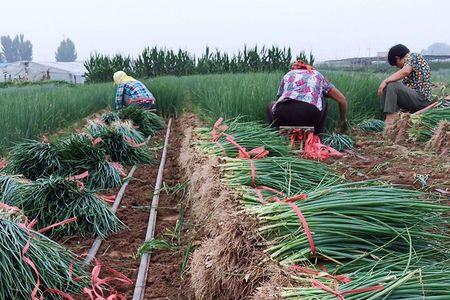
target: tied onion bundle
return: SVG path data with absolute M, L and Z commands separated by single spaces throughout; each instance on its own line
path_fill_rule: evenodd
M 40 284 L 39 289 L 39 294 L 43 294 L 45 299 L 61 299 L 61 298 L 47 291 L 50 289 L 56 289 L 66 293 L 73 294 L 79 293 L 88 281 L 88 274 L 81 268 L 81 262 L 76 258 L 74 254 L 62 246 L 43 235 L 33 230 L 29 230 L 19 224 L 26 222 L 26 218 L 20 213 L 16 211 L 10 211 L 4 208 L 0 207 L 0 257 L 0 300 L 7 300 L 11 299 L 20 300 L 29 300 L 36 283 L 36 275 L 32 268 L 25 262 L 21 254 L 28 242 L 30 243 L 28 251 L 24 255 L 31 260 L 35 265 L 39 273 Z M 70 274 L 68 270 L 72 270 Z M 73 280 L 76 278 L 80 280 Z
M 129 139 L 116 129 L 115 128 L 105 127 L 98 134 L 94 135 L 94 138 L 100 138 L 101 140 L 98 144 L 101 149 L 105 151 L 106 155 L 114 162 L 117 162 L 127 166 L 131 166 L 135 164 L 142 164 L 151 163 L 153 160 L 152 156 L 146 144 L 135 145 L 133 140 Z
M 331 185 L 342 182 L 342 178 L 334 174 L 323 164 L 312 160 L 300 159 L 293 157 L 269 157 L 253 161 L 255 172 L 254 182 L 256 186 L 267 186 L 275 189 L 288 195 L 293 195 L 315 190 L 319 187 Z M 228 158 L 224 158 L 224 162 L 221 166 L 224 171 L 224 175 L 229 185 L 237 187 L 241 185 L 251 186 L 252 182 L 251 171 L 251 165 L 249 160 L 245 160 Z
M 61 167 L 61 163 L 54 145 L 50 143 L 31 140 L 26 141 L 18 144 L 13 147 L 10 152 L 9 162 L 4 171 L 13 174 L 22 174 L 27 178 L 33 180 L 39 178 L 48 176 L 58 171 Z
M 348 135 L 342 134 L 333 133 L 331 134 L 322 134 L 320 137 L 323 144 L 331 147 L 338 151 L 341 151 L 354 148 L 354 142 Z
M 359 129 L 365 132 L 381 132 L 384 130 L 385 126 L 385 122 L 381 120 L 377 119 L 368 119 L 363 121 L 358 125 L 358 127 Z
M 119 171 L 116 168 L 114 164 L 108 161 L 105 150 L 89 136 L 85 134 L 74 134 L 68 138 L 61 141 L 58 145 L 58 152 L 63 168 L 64 175 L 68 176 L 75 174 L 80 174 L 86 171 L 89 171 L 89 176 L 85 179 L 86 187 L 90 189 L 96 189 L 103 190 L 113 188 L 120 186 L 122 182 Z
M 411 123 L 411 126 L 408 130 L 408 135 L 410 139 L 418 141 L 428 141 L 431 137 L 435 128 L 436 128 L 439 122 L 444 121 L 450 121 L 450 107 L 444 107 L 442 108 L 435 108 L 428 111 L 422 114 L 416 115 L 412 115 L 410 119 Z
M 434 248 L 441 249 L 446 247 L 440 242 L 446 240 L 446 234 L 444 214 L 450 211 L 449 207 L 433 203 L 431 198 L 426 202 L 418 198 L 427 196 L 419 192 L 386 185 L 375 185 L 368 182 L 342 184 L 321 188 L 309 193 L 307 199 L 294 202 L 302 212 L 310 228 L 317 251 L 318 256 L 327 258 L 332 261 L 342 263 L 356 258 L 366 251 L 371 251 L 383 246 L 382 254 L 394 252 L 407 253 L 409 248 L 409 241 L 411 238 L 414 249 L 418 250 Z M 263 222 L 260 230 L 267 238 L 269 246 L 268 251 L 272 257 L 286 264 L 296 263 L 306 261 L 310 258 L 311 250 L 307 237 L 298 217 L 291 207 L 282 203 L 270 203 L 270 204 L 250 207 L 249 211 L 255 214 Z M 244 199 L 253 203 L 259 200 L 253 192 L 249 190 Z
M 130 105 L 120 111 L 119 115 L 122 120 L 131 120 L 133 124 L 137 126 L 139 131 L 145 136 L 151 136 L 155 134 L 159 130 L 164 128 L 164 123 L 162 118 L 155 114 L 151 112 L 134 105 Z
M 119 117 L 118 113 L 110 111 L 108 112 L 106 112 L 101 115 L 101 120 L 107 124 L 108 125 L 114 122 L 119 121 L 120 121 L 120 117 Z
M 31 182 L 20 175 L 11 175 L 0 173 L 0 202 L 5 203 L 11 205 L 14 200 L 17 196 L 16 196 L 20 191 L 21 187 L 25 184 Z
M 132 140 L 137 144 L 142 143 L 146 140 L 145 139 L 141 133 L 132 126 L 134 126 L 132 122 L 128 120 L 124 120 L 126 121 L 116 121 L 111 123 L 111 128 L 113 128 L 122 135 L 122 136 Z
M 231 135 L 237 143 L 249 151 L 255 148 L 263 146 L 268 151 L 270 156 L 279 156 L 288 155 L 289 151 L 289 147 L 285 138 L 281 136 L 271 128 L 258 122 L 241 122 L 239 117 L 222 122 L 228 126 L 224 133 Z M 225 154 L 229 157 L 236 157 L 238 154 L 238 149 L 228 141 L 225 135 L 221 135 L 218 139 L 216 144 L 211 142 L 211 128 L 202 128 L 198 130 L 200 141 L 198 145 L 211 155 L 222 156 Z M 217 146 L 218 142 L 221 146 Z
M 29 217 L 37 220 L 39 228 L 45 227 L 77 216 L 77 221 L 64 226 L 55 228 L 52 232 L 54 234 L 64 234 L 68 235 L 79 233 L 84 236 L 98 236 L 103 238 L 122 229 L 123 224 L 115 215 L 107 204 L 98 196 L 90 190 L 80 187 L 78 183 L 60 176 L 54 175 L 49 176 L 51 177 L 39 179 L 34 182 L 23 185 L 18 195 L 12 204 L 22 209 L 25 214 Z
M 92 136 L 96 136 L 101 133 L 102 130 L 107 127 L 106 123 L 105 123 L 102 121 L 97 119 L 95 120 L 88 120 L 87 122 L 86 129 L 87 133 L 91 135 Z

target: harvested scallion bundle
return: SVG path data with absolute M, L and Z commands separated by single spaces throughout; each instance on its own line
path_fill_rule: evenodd
M 269 151 L 269 155 L 274 156 L 286 155 L 289 153 L 289 149 L 287 139 L 279 135 L 278 133 L 268 126 L 257 122 L 241 122 L 239 118 L 236 118 L 222 122 L 228 126 L 224 133 L 231 135 L 240 146 L 245 147 L 249 151 L 255 148 L 263 146 L 267 150 Z M 221 156 L 225 155 L 231 157 L 236 157 L 238 154 L 238 149 L 226 139 L 226 135 L 220 135 L 216 143 L 211 142 L 211 128 L 202 128 L 198 130 L 200 141 L 198 145 L 210 154 Z M 218 142 L 221 146 L 217 146 Z
M 368 119 L 363 121 L 358 125 L 358 127 L 359 129 L 366 132 L 380 132 L 384 130 L 385 126 L 385 122 L 381 120 L 377 119 Z
M 333 133 L 331 134 L 321 134 L 320 138 L 323 144 L 331 147 L 337 150 L 338 151 L 342 151 L 348 149 L 353 149 L 354 147 L 354 142 L 348 135 L 342 134 Z
M 49 178 L 43 178 L 27 184 L 22 187 L 19 195 L 13 204 L 22 209 L 27 216 L 38 221 L 38 228 L 45 227 L 77 216 L 77 221 L 55 229 L 51 233 L 58 234 L 69 234 L 79 233 L 84 236 L 96 236 L 105 237 L 113 233 L 118 231 L 123 227 L 123 223 L 118 219 L 107 204 L 103 201 L 94 193 L 88 189 L 80 188 L 79 183 L 52 174 Z
M 119 132 L 123 136 L 132 140 L 137 144 L 141 143 L 145 141 L 145 139 L 141 133 L 133 127 L 133 123 L 128 120 L 124 120 L 126 121 L 118 121 L 112 122 L 110 126 Z
M 30 299 L 33 290 L 36 284 L 36 274 L 30 266 L 25 261 L 22 257 L 27 257 L 36 267 L 39 273 L 40 284 L 38 293 L 44 295 L 44 299 L 62 299 L 48 290 L 52 289 L 56 289 L 69 294 L 76 294 L 81 292 L 82 287 L 86 285 L 88 281 L 88 274 L 81 267 L 81 262 L 76 258 L 74 254 L 55 242 L 35 231 L 26 229 L 25 226 L 20 226 L 27 220 L 24 216 L 16 212 L 12 212 L 0 207 L 0 258 L 0 272 L 1 276 L 0 285 L 0 299 L 3 300 L 13 299 L 18 300 L 25 300 Z M 21 254 L 29 241 L 29 247 L 25 254 Z
M 416 115 L 412 115 L 410 119 L 411 123 L 411 126 L 408 131 L 409 138 L 413 140 L 426 141 L 430 139 L 433 133 L 433 131 L 437 126 L 440 121 L 450 121 L 450 107 L 445 107 L 441 108 L 435 108 L 428 111 L 423 114 Z
M 108 155 L 113 162 L 118 162 L 125 165 L 130 166 L 136 164 L 151 163 L 153 159 L 150 152 L 148 148 L 145 144 L 136 145 L 133 140 L 127 140 L 125 136 L 120 132 L 113 128 L 105 128 L 100 131 L 101 132 L 93 137 L 102 139 L 98 144 L 101 149 L 105 151 L 106 155 Z
M 153 135 L 160 129 L 164 128 L 164 123 L 161 117 L 151 112 L 138 107 L 134 105 L 130 105 L 120 111 L 119 115 L 122 120 L 132 120 L 133 124 L 137 126 L 137 128 L 144 136 L 148 136 Z
M 108 126 L 102 121 L 100 120 L 88 120 L 86 127 L 86 131 L 91 135 L 94 136 L 98 135 L 101 131 L 103 129 Z
M 31 140 L 26 141 L 16 145 L 11 149 L 8 164 L 4 171 L 13 174 L 22 174 L 27 178 L 33 180 L 42 177 L 48 176 L 56 172 L 61 168 L 61 164 L 55 148 L 52 144 L 48 143 Z
M 268 157 L 268 158 L 256 160 L 253 163 L 255 167 L 254 178 L 254 182 L 256 186 L 266 186 L 275 189 L 288 195 L 293 195 L 317 189 L 320 186 L 326 186 L 342 182 L 342 178 L 332 173 L 326 166 L 315 161 L 295 158 L 296 157 Z M 236 186 L 241 185 L 245 185 L 249 186 L 252 184 L 251 165 L 249 160 L 225 158 L 225 163 L 220 166 L 225 172 L 225 177 L 230 185 Z
M 361 183 L 343 184 L 319 189 L 309 193 L 307 199 L 295 202 L 306 219 L 313 236 L 318 256 L 337 262 L 342 262 L 353 259 L 366 251 L 370 251 L 384 245 L 384 251 L 389 252 L 393 251 L 406 252 L 409 247 L 406 235 L 410 234 L 415 249 L 442 248 L 441 241 L 446 239 L 443 214 L 450 211 L 449 207 L 422 201 L 417 198 L 426 196 L 418 192 L 387 186 L 375 185 L 363 182 Z M 261 231 L 268 238 L 270 256 L 288 264 L 307 260 L 310 256 L 311 250 L 307 237 L 295 212 L 290 206 L 282 203 L 272 203 L 267 205 L 252 206 L 247 209 L 251 212 L 255 213 L 262 222 Z M 251 190 L 244 198 L 253 203 L 259 200 Z
M 11 204 L 17 196 L 17 193 L 20 193 L 20 190 L 23 185 L 30 182 L 30 181 L 19 175 L 11 175 L 0 173 L 0 201 L 7 204 Z
M 89 175 L 85 180 L 86 186 L 90 189 L 108 189 L 120 186 L 121 182 L 120 174 L 113 163 L 107 161 L 107 158 L 105 150 L 101 148 L 98 141 L 96 141 L 91 137 L 85 134 L 75 134 L 61 141 L 57 146 L 59 156 L 63 167 L 61 173 L 67 176 L 75 174 L 79 174 L 88 171 Z
M 106 123 L 108 125 L 114 122 L 119 121 L 120 121 L 120 117 L 119 117 L 118 113 L 110 111 L 102 114 L 101 117 L 102 121 Z

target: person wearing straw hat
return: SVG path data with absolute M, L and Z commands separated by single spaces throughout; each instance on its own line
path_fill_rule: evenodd
M 297 60 L 290 71 L 282 77 L 277 96 L 277 101 L 270 103 L 267 108 L 267 119 L 274 127 L 287 126 L 305 126 L 314 127 L 315 134 L 324 133 L 328 108 L 327 97 L 330 97 L 338 103 L 340 112 L 339 129 L 342 133 L 346 131 L 346 118 L 347 102 L 345 96 L 319 72 L 311 66 L 306 64 L 302 60 Z
M 119 110 L 129 105 L 136 105 L 142 108 L 147 109 L 156 109 L 156 101 L 153 95 L 145 85 L 141 81 L 137 80 L 132 77 L 127 75 L 124 71 L 116 71 L 113 76 L 114 84 L 117 85 L 117 88 L 115 96 L 115 111 Z

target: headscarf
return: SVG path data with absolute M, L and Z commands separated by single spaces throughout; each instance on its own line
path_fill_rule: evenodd
M 292 70 L 306 70 L 310 71 L 315 69 L 311 66 L 307 64 L 302 60 L 296 60 L 292 67 Z
M 123 84 L 129 82 L 136 81 L 133 77 L 129 76 L 123 71 L 118 71 L 114 73 L 113 78 L 114 82 L 116 85 Z

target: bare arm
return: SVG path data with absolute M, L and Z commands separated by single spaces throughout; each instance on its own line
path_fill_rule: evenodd
M 411 73 L 413 69 L 412 68 L 409 64 L 405 64 L 403 68 L 392 74 L 384 80 L 381 83 L 378 90 L 378 95 L 381 95 L 386 87 L 389 83 L 398 81 L 406 77 Z
M 340 115 L 339 126 L 342 132 L 346 130 L 346 124 L 345 126 L 346 120 L 346 116 L 347 106 L 348 106 L 346 98 L 341 91 L 340 92 L 337 88 L 333 87 L 327 94 L 327 96 L 331 97 L 333 99 L 338 103 L 339 107 Z

